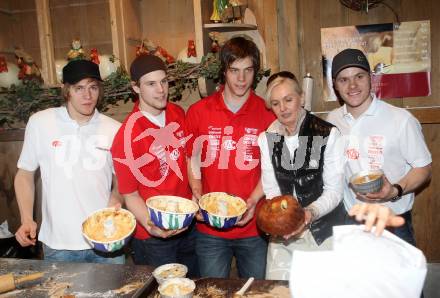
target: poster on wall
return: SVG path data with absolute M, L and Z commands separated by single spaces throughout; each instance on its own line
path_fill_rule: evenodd
M 333 57 L 341 51 L 347 48 L 354 48 L 362 50 L 368 58 L 372 74 L 372 90 L 376 93 L 377 97 L 382 99 L 393 98 L 430 96 L 431 92 L 430 83 L 431 61 L 430 21 L 416 21 L 397 24 L 393 23 L 325 28 L 321 28 L 321 40 L 324 87 L 324 101 L 336 101 L 331 75 L 331 66 Z

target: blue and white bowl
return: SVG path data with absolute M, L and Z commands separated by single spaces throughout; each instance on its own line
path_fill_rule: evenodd
M 176 196 L 160 195 L 158 196 L 154 196 L 147 199 L 146 203 L 150 218 L 154 225 L 162 229 L 169 230 L 175 230 L 184 228 L 190 225 L 196 213 L 199 209 L 198 205 L 194 202 L 185 198 Z
M 384 174 L 382 170 L 376 170 L 372 171 L 364 170 L 366 171 L 361 171 L 353 175 L 350 179 L 350 186 L 355 193 L 365 194 L 370 193 L 375 193 L 380 191 L 383 185 L 383 176 Z
M 113 208 L 105 208 L 96 211 L 89 216 L 82 224 L 82 231 L 83 235 L 92 247 L 96 250 L 109 253 L 110 252 L 114 252 L 123 248 L 129 241 L 136 227 L 136 221 L 134 215 L 127 210 L 123 209 L 116 210 Z M 111 229 L 111 234 L 108 234 L 108 226 L 106 224 L 110 218 L 112 222 Z
M 200 208 L 204 221 L 209 224 L 213 227 L 220 229 L 225 229 L 233 227 L 241 218 L 246 211 L 246 202 L 239 197 L 235 196 L 222 192 L 212 192 L 204 195 L 200 198 L 199 203 Z

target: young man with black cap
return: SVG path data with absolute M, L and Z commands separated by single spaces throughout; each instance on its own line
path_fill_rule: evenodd
M 22 224 L 16 233 L 17 241 L 23 246 L 35 245 L 37 225 L 33 218 L 33 212 L 35 185 L 34 179 L 36 170 L 40 168 L 42 184 L 42 222 L 38 238 L 43 244 L 44 259 L 49 261 L 123 263 L 125 259 L 122 252 L 107 255 L 93 250 L 82 235 L 81 230 L 82 223 L 92 212 L 105 207 L 120 204 L 122 200 L 115 186 L 112 193 L 113 169 L 110 148 L 120 123 L 98 112 L 95 107 L 102 94 L 101 79 L 98 66 L 91 61 L 77 60 L 68 63 L 63 69 L 63 82 L 62 93 L 67 105 L 56 108 L 50 108 L 33 114 L 27 123 L 23 147 L 18 163 L 18 171 L 15 178 L 15 188 Z
M 136 58 L 131 64 L 130 71 L 133 91 L 137 94 L 139 99 L 116 135 L 111 151 L 113 156 L 116 174 L 119 184 L 119 191 L 124 196 L 127 207 L 135 216 L 138 222 L 132 244 L 134 263 L 157 266 L 169 263 L 184 263 L 188 268 L 188 275 L 193 277 L 198 275 L 197 260 L 195 254 L 195 247 L 194 234 L 192 225 L 188 230 L 165 231 L 155 226 L 149 219 L 145 201 L 149 198 L 156 195 L 172 195 L 191 199 L 191 193 L 188 182 L 184 147 L 186 139 L 183 131 L 184 117 L 184 112 L 182 108 L 168 101 L 168 81 L 165 64 L 159 57 L 152 55 L 143 55 Z
M 405 218 L 405 223 L 402 227 L 391 229 L 395 234 L 410 243 L 415 245 L 411 217 L 411 211 L 414 200 L 414 191 L 421 187 L 430 179 L 432 158 L 423 137 L 420 124 L 414 116 L 404 109 L 393 106 L 377 98 L 371 91 L 370 66 L 363 52 L 356 49 L 346 49 L 339 53 L 333 58 L 332 67 L 332 75 L 335 92 L 345 105 L 332 111 L 328 116 L 327 120 L 338 127 L 344 136 L 342 139 L 344 147 L 345 163 L 344 203 L 347 210 L 357 203 L 359 198 L 372 201 L 386 201 L 385 205 L 389 207 L 395 213 Z M 377 193 L 372 193 L 364 195 L 355 194 L 349 186 L 349 180 L 352 175 L 363 170 L 384 170 L 383 188 Z

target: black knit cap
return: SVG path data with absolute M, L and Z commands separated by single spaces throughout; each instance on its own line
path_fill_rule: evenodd
M 361 50 L 355 49 L 345 49 L 339 53 L 333 58 L 332 65 L 332 78 L 335 79 L 340 72 L 346 68 L 351 67 L 356 67 L 361 68 L 370 73 L 370 66 L 368 61 L 365 55 Z
M 162 59 L 154 55 L 141 55 L 134 60 L 131 65 L 130 70 L 131 80 L 136 82 L 144 75 L 157 70 L 162 70 L 166 72 L 167 68 L 165 64 Z
M 63 69 L 63 83 L 75 84 L 83 79 L 88 78 L 98 79 L 96 80 L 102 81 L 100 74 L 98 65 L 88 60 L 73 60 L 68 63 Z

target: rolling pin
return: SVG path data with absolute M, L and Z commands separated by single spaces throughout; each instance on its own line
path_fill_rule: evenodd
M 15 289 L 18 284 L 25 282 L 30 281 L 41 278 L 44 274 L 40 272 L 37 273 L 35 273 L 23 276 L 18 277 L 14 277 L 13 273 L 2 275 L 0 277 L 0 293 L 2 293 L 13 290 Z

